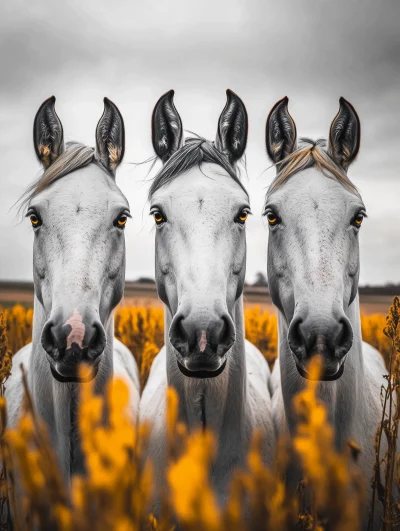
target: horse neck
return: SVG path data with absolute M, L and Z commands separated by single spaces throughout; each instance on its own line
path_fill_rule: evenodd
M 176 356 L 168 334 L 172 319 L 169 309 L 165 308 L 165 341 L 167 352 L 167 377 L 168 385 L 175 388 L 179 397 L 179 418 L 188 425 L 190 430 L 198 427 L 211 429 L 215 434 L 220 434 L 223 426 L 229 425 L 230 428 L 238 428 L 237 435 L 244 419 L 247 397 L 247 384 L 244 335 L 244 320 L 243 301 L 241 296 L 235 303 L 234 312 L 234 320 L 236 332 L 236 341 L 228 354 L 226 367 L 222 374 L 214 378 L 198 380 L 184 376 L 177 367 Z
M 344 375 L 338 380 L 330 382 L 321 382 L 318 387 L 318 398 L 323 401 L 328 411 L 328 416 L 336 431 L 337 445 L 341 446 L 351 437 L 354 421 L 360 415 L 362 410 L 366 405 L 363 395 L 365 387 L 363 383 L 364 375 L 364 367 L 362 353 L 361 324 L 360 317 L 359 298 L 358 294 L 346 312 L 351 324 L 354 334 L 352 347 L 348 353 L 345 363 Z M 278 311 L 278 335 L 279 347 L 278 352 L 281 376 L 282 391 L 289 431 L 294 432 L 296 422 L 292 412 L 292 402 L 294 395 L 306 388 L 306 380 L 299 375 L 288 342 L 288 326 L 282 314 Z
M 47 318 L 42 305 L 35 295 L 34 304 L 34 313 L 32 343 L 32 352 L 27 370 L 28 382 L 35 408 L 47 425 L 52 442 L 55 446 L 61 466 L 67 478 L 74 466 L 73 462 L 77 460 L 80 464 L 81 456 L 76 451 L 73 441 L 77 439 L 77 409 L 79 394 L 79 386 L 86 384 L 62 383 L 55 380 L 51 373 L 50 366 L 45 352 L 41 344 L 41 334 Z M 107 383 L 111 378 L 113 373 L 113 346 L 114 322 L 112 313 L 105 329 L 107 337 L 107 344 L 102 356 L 98 373 L 94 381 L 94 393 L 99 394 L 104 394 Z

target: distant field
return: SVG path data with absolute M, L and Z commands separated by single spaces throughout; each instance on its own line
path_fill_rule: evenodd
M 162 303 L 158 298 L 154 283 L 141 283 L 130 281 L 126 282 L 124 297 L 120 306 L 162 307 Z M 28 307 L 33 306 L 33 284 L 29 282 L 8 282 L 0 281 L 0 306 L 7 307 L 18 304 Z M 378 313 L 386 314 L 395 293 L 389 295 L 386 288 L 382 288 L 383 293 L 379 293 L 379 288 L 361 288 L 360 293 L 360 299 L 362 312 L 367 315 Z M 273 307 L 268 288 L 262 287 L 246 286 L 244 292 L 244 302 L 246 307 L 257 306 L 272 311 Z

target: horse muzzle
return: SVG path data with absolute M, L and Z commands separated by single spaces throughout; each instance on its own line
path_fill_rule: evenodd
M 224 359 L 207 362 L 204 360 L 195 361 L 185 359 L 181 361 L 177 360 L 178 367 L 183 375 L 192 378 L 203 379 L 214 378 L 220 375 L 224 370 L 226 366 L 227 358 Z
M 62 383 L 82 383 L 89 382 L 97 376 L 100 360 L 100 356 L 93 360 L 88 355 L 88 348 L 81 349 L 72 348 L 68 349 L 61 349 L 54 352 L 52 356 L 48 356 L 50 366 L 52 375 L 56 380 Z
M 304 378 L 310 380 L 327 382 L 328 381 L 333 381 L 337 380 L 341 378 L 344 372 L 344 368 L 345 362 L 340 363 L 335 366 L 335 364 L 331 364 L 328 368 L 323 364 L 320 372 L 318 378 L 314 378 L 312 374 L 298 362 L 295 357 L 296 368 L 299 374 Z

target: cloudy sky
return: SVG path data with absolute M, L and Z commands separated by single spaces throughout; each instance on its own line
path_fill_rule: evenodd
M 264 146 L 264 128 L 268 111 L 277 100 L 287 94 L 290 99 L 290 110 L 301 136 L 319 137 L 327 135 L 330 123 L 337 111 L 339 97 L 344 96 L 354 104 L 360 116 L 363 130 L 359 160 L 351 167 L 350 175 L 361 191 L 369 216 L 361 230 L 362 283 L 400 282 L 400 245 L 399 241 L 400 197 L 399 153 L 400 139 L 400 3 L 396 0 L 201 0 L 133 0 L 127 1 L 79 0 L 14 0 L 3 4 L 0 20 L 0 279 L 32 279 L 32 231 L 26 220 L 20 224 L 16 209 L 8 210 L 41 169 L 34 155 L 31 135 L 34 115 L 43 100 L 53 94 L 57 97 L 56 109 L 63 123 L 66 140 L 78 140 L 93 146 L 95 126 L 103 110 L 102 98 L 106 95 L 118 105 L 125 119 L 127 145 L 125 161 L 118 172 L 117 182 L 129 200 L 133 217 L 127 228 L 127 279 L 154 275 L 154 233 L 146 202 L 148 165 L 136 167 L 128 163 L 142 161 L 153 155 L 150 136 L 150 119 L 153 106 L 160 95 L 171 88 L 176 90 L 175 102 L 185 128 L 211 139 L 215 137 L 217 120 L 225 102 L 225 90 L 229 87 L 241 96 L 249 112 L 250 128 L 247 155 L 248 180 L 244 182 L 249 190 L 254 216 L 248 221 L 248 280 L 252 281 L 257 271 L 266 271 L 267 232 L 260 217 L 264 192 L 275 174 L 268 167 Z

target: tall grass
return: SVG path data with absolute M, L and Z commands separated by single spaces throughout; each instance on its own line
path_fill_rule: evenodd
M 104 399 L 95 395 L 89 385 L 82 386 L 78 416 L 87 475 L 73 477 L 70 490 L 64 486 L 46 428 L 36 413 L 25 382 L 25 401 L 22 415 L 15 429 L 6 429 L 5 401 L 2 395 L 10 369 L 11 354 L 8 347 L 4 323 L 0 317 L 0 445 L 3 468 L 0 485 L 4 529 L 11 529 L 7 514 L 8 505 L 14 506 L 14 529 L 23 531 L 34 529 L 69 531 L 117 530 L 122 531 L 171 531 L 178 528 L 184 531 L 283 531 L 298 530 L 354 531 L 360 528 L 360 517 L 365 501 L 365 491 L 355 461 L 358 450 L 352 443 L 342 455 L 335 450 L 333 429 L 328 420 L 326 409 L 316 398 L 317 381 L 308 380 L 306 389 L 295 397 L 293 405 L 299 421 L 293 441 L 283 440 L 279 443 L 276 457 L 272 470 L 265 466 L 261 457 L 262 435 L 255 432 L 245 468 L 234 473 L 225 507 L 220 507 L 211 485 L 210 476 L 216 450 L 214 435 L 208 431 L 189 433 L 177 419 L 178 398 L 172 389 L 168 390 L 167 438 L 169 449 L 167 483 L 157 516 L 152 511 L 153 474 L 152 463 L 145 458 L 149 426 L 132 426 L 127 413 L 128 393 L 123 381 L 113 381 Z M 399 300 L 395 299 L 382 335 L 376 330 L 370 335 L 385 344 L 381 335 L 387 338 L 389 372 L 387 387 L 383 391 L 382 422 L 377 433 L 377 456 L 381 438 L 386 437 L 389 443 L 383 464 L 377 457 L 373 486 L 384 511 L 382 530 L 396 529 L 397 510 L 391 480 L 400 466 L 393 442 L 397 435 L 399 413 L 397 408 L 389 409 L 390 404 L 399 392 L 400 374 L 400 321 Z M 163 320 L 161 311 L 142 308 L 121 308 L 116 314 L 116 334 L 132 351 L 139 364 L 142 382 L 146 379 L 151 361 L 163 342 Z M 273 361 L 276 347 L 276 324 L 274 316 L 254 308 L 246 311 L 246 329 L 249 339 L 259 347 L 269 362 Z M 299 465 L 304 478 L 295 490 L 288 488 L 283 480 L 287 466 L 294 458 Z M 18 337 L 22 343 L 30 339 L 8 325 L 9 344 L 15 344 Z M 18 316 L 23 324 L 29 321 L 20 308 L 5 311 L 5 318 Z M 15 497 L 15 477 L 21 478 L 23 490 Z M 320 368 L 316 361 L 310 368 L 316 378 Z M 109 411 L 108 422 L 104 422 L 104 411 Z

